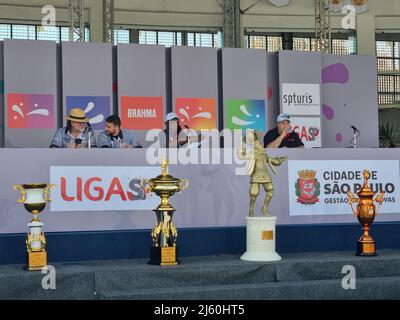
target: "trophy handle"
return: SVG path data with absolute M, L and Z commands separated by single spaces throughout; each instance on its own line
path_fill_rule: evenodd
M 353 203 L 356 202 L 358 203 L 359 202 L 359 198 L 358 200 L 351 191 L 348 191 L 347 195 L 349 200 L 349 203 L 353 212 L 355 216 L 357 216 L 357 212 L 355 211 L 353 207 Z
M 376 209 L 375 213 L 378 214 L 380 207 L 383 201 L 383 197 L 385 192 L 381 192 L 383 191 L 379 192 L 375 199 L 375 200 L 378 204 L 378 208 Z
M 189 183 L 188 179 L 185 178 L 183 179 L 179 182 L 180 190 L 180 191 L 184 191 L 185 190 L 189 187 Z
M 357 212 L 355 211 L 353 207 L 353 203 L 351 201 L 350 205 L 352 210 L 354 214 L 354 216 L 357 216 Z
M 55 188 L 57 186 L 54 184 L 49 184 L 44 188 L 43 193 L 43 197 L 46 203 L 47 201 L 47 203 L 51 202 L 50 195 L 50 190 L 51 188 Z
M 13 189 L 16 190 L 18 189 L 20 192 L 20 200 L 19 198 L 18 203 L 24 203 L 26 199 L 26 192 L 23 187 L 22 185 L 13 185 Z
M 146 192 L 147 190 L 151 191 L 151 184 L 149 179 L 142 179 L 140 183 L 140 185 Z

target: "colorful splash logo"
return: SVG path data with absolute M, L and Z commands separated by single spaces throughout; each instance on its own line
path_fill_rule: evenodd
M 55 126 L 53 95 L 37 94 L 22 94 L 10 93 L 8 96 L 8 128 L 18 129 L 22 128 L 37 129 L 53 129 Z
M 343 85 L 348 83 L 350 78 L 350 73 L 348 68 L 345 64 L 341 63 L 334 63 L 336 64 L 331 64 L 327 66 L 322 69 L 322 85 L 334 84 Z M 330 121 L 335 118 L 335 109 L 327 104 L 323 104 L 322 108 L 322 112 L 326 119 Z M 343 134 L 337 131 L 336 138 L 336 142 L 341 143 L 343 139 Z M 336 105 L 336 111 L 338 108 Z
M 105 125 L 105 120 L 110 114 L 110 96 L 66 96 L 66 113 L 69 114 L 70 110 L 74 108 L 79 108 L 83 109 L 86 115 L 90 119 L 90 123 L 93 129 L 98 130 L 103 130 Z
M 217 120 L 216 111 L 216 100 L 213 98 L 176 98 L 175 112 L 179 117 L 181 126 L 185 126 L 186 125 L 190 128 L 197 130 L 208 129 L 208 130 L 215 129 Z
M 163 125 L 163 102 L 162 97 L 144 97 L 126 96 L 122 96 L 121 99 L 121 116 L 122 124 L 125 129 L 140 130 L 161 129 Z
M 299 178 L 296 182 L 295 186 L 296 192 L 296 196 L 298 197 L 297 202 L 306 205 L 311 205 L 319 202 L 318 196 L 320 195 L 320 184 L 316 176 L 316 171 L 310 170 L 303 170 L 298 172 Z
M 228 129 L 246 129 L 248 128 L 256 130 L 266 130 L 265 104 L 265 100 L 255 100 L 233 99 L 228 99 L 226 102 L 226 125 Z

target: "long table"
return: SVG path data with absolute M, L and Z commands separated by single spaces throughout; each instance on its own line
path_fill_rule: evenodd
M 50 182 L 50 166 L 108 166 L 112 167 L 125 166 L 154 166 L 146 160 L 147 149 L 93 149 L 89 150 L 47 149 L 0 149 L 0 234 L 23 233 L 27 231 L 26 223 L 32 218 L 25 212 L 23 207 L 17 204 L 18 194 L 11 188 L 14 183 L 43 182 Z M 249 204 L 249 177 L 235 174 L 238 164 L 170 164 L 169 170 L 172 175 L 181 178 L 187 178 L 190 182 L 189 188 L 181 194 L 174 195 L 170 201 L 177 210 L 174 216 L 175 225 L 179 228 L 225 227 L 244 226 Z M 150 210 L 50 212 L 49 205 L 39 217 L 45 224 L 45 232 L 119 230 L 151 229 L 155 221 L 155 214 Z M 349 223 L 356 222 L 356 218 L 351 214 L 350 206 L 345 214 L 308 215 L 294 216 L 289 214 L 289 198 L 296 195 L 289 194 L 288 161 L 281 166 L 277 167 L 278 175 L 272 175 L 275 187 L 275 195 L 270 205 L 270 212 L 278 217 L 278 225 L 322 224 L 329 223 Z M 309 161 L 330 160 L 333 168 L 336 160 L 348 160 L 361 164 L 366 160 L 389 160 L 400 161 L 400 151 L 396 149 L 267 149 L 268 154 L 272 156 L 288 156 L 289 161 L 304 160 Z M 377 215 L 376 221 L 400 221 L 400 208 L 399 212 Z M 256 204 L 255 213 L 259 214 L 265 195 L 262 187 Z M 222 154 L 233 150 L 218 149 L 212 151 Z

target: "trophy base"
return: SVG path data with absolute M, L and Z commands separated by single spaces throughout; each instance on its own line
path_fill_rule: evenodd
M 357 244 L 357 251 L 356 256 L 377 256 L 376 252 L 375 251 L 375 243 L 373 242 L 364 242 L 358 241 Z
M 178 262 L 177 257 L 178 248 L 176 247 L 151 247 L 150 258 L 149 262 L 147 263 L 151 265 L 170 266 L 175 266 L 179 264 L 179 260 Z
M 45 251 L 40 251 L 36 252 L 27 252 L 27 265 L 26 270 L 31 271 L 41 271 L 46 265 L 47 267 L 47 252 Z
M 246 245 L 247 249 L 245 253 L 240 257 L 241 260 L 248 261 L 271 262 L 275 261 L 279 261 L 282 259 L 276 251 L 275 248 L 275 228 L 277 217 L 246 217 L 246 221 L 247 225 L 246 230 Z
M 268 262 L 279 261 L 283 259 L 275 252 L 245 252 L 240 258 L 240 259 L 245 261 L 264 262 Z

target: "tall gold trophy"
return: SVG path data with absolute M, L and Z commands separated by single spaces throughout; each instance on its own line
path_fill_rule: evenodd
M 177 243 L 177 231 L 172 221 L 173 214 L 175 210 L 168 201 L 169 198 L 177 192 L 185 190 L 190 185 L 187 179 L 180 180 L 169 175 L 168 176 L 167 170 L 168 164 L 166 160 L 163 160 L 162 165 L 162 174 L 153 179 L 142 179 L 141 184 L 142 188 L 149 192 L 155 192 L 161 199 L 161 203 L 154 211 L 156 215 L 157 222 L 151 232 L 152 244 L 149 264 L 167 266 L 177 265 L 179 262 L 176 241 Z
M 373 239 L 369 233 L 370 226 L 373 222 L 383 200 L 384 192 L 379 192 L 375 199 L 378 204 L 378 209 L 375 209 L 375 206 L 373 202 L 373 198 L 375 194 L 368 185 L 368 181 L 371 176 L 369 170 L 364 170 L 363 173 L 364 180 L 364 184 L 361 190 L 357 194 L 358 198 L 350 191 L 347 193 L 350 205 L 354 213 L 357 217 L 362 226 L 363 231 L 363 235 L 358 239 L 357 246 L 357 256 L 376 256 L 375 243 Z M 358 203 L 356 210 L 355 211 L 353 207 L 353 203 Z
M 44 224 L 38 220 L 39 213 L 43 211 L 47 202 L 50 202 L 49 190 L 56 185 L 42 183 L 44 184 L 29 184 L 13 185 L 13 190 L 20 190 L 21 197 L 18 201 L 19 204 L 23 203 L 26 210 L 33 215 L 33 220 L 28 225 L 30 230 L 27 236 L 26 242 L 27 258 L 27 268 L 29 271 L 40 270 L 47 265 L 46 239 L 42 230 Z

